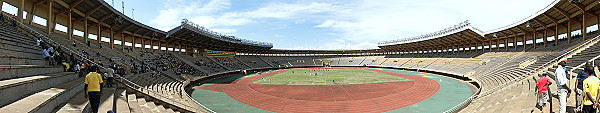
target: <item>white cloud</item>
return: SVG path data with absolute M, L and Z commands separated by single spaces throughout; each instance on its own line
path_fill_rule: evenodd
M 280 44 L 275 41 L 276 48 L 301 49 L 368 49 L 377 48 L 377 42 L 415 36 L 437 31 L 459 23 L 465 20 L 471 20 L 474 26 L 485 31 L 511 24 L 532 14 L 549 4 L 552 0 L 503 0 L 499 1 L 479 0 L 422 0 L 418 1 L 396 0 L 359 0 L 334 2 L 286 1 L 268 1 L 255 7 L 237 11 L 231 1 L 227 0 L 192 1 L 184 0 L 166 0 L 164 8 L 159 10 L 160 13 L 151 23 L 159 29 L 168 30 L 178 25 L 181 18 L 187 18 L 195 23 L 224 34 L 234 34 L 245 29 L 260 28 L 266 24 L 276 21 L 286 21 L 290 24 L 305 24 L 314 27 L 314 29 L 303 31 L 294 31 L 300 34 L 312 34 L 316 30 L 319 34 L 328 35 L 325 43 L 307 44 L 311 41 L 300 41 L 307 43 Z M 259 37 L 268 37 L 285 40 L 286 37 L 279 37 L 279 33 L 275 32 L 268 35 L 255 35 Z M 316 40 L 315 37 L 295 36 L 303 40 Z M 284 30 L 290 29 L 284 24 Z M 273 28 L 275 26 L 267 26 Z M 241 34 L 247 36 L 248 34 Z
M 212 0 L 205 4 L 198 1 L 187 4 L 171 4 L 174 3 L 189 3 L 181 0 L 167 0 L 163 9 L 159 10 L 159 15 L 151 22 L 163 30 L 177 26 L 180 19 L 186 18 L 195 23 L 208 28 L 229 27 L 243 25 L 264 19 L 298 19 L 300 20 L 295 22 L 304 22 L 299 18 L 310 18 L 312 14 L 335 11 L 338 6 L 328 3 L 322 3 L 314 2 L 294 4 L 290 4 L 275 2 L 269 3 L 257 9 L 248 11 L 241 11 L 220 12 L 230 8 L 231 4 L 228 0 Z

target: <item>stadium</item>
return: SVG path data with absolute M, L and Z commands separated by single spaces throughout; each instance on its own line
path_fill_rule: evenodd
M 13 7 L 17 9 L 15 14 L 2 11 L 0 26 L 0 113 L 21 113 L 25 112 L 46 113 L 50 112 L 67 113 L 92 112 L 97 105 L 99 112 L 136 113 L 160 113 L 267 112 L 425 112 L 429 113 L 444 112 L 557 112 L 561 109 L 559 102 L 563 96 L 556 84 L 550 85 L 550 107 L 537 107 L 536 81 L 546 72 L 553 83 L 560 78 L 554 69 L 567 67 L 568 86 L 575 86 L 579 71 L 586 67 L 586 62 L 595 62 L 599 57 L 600 2 L 589 0 L 555 0 L 536 13 L 518 22 L 488 31 L 481 31 L 473 27 L 468 20 L 441 30 L 419 36 L 380 42 L 377 49 L 351 50 L 296 50 L 274 49 L 272 43 L 244 39 L 215 32 L 183 18 L 178 27 L 165 31 L 141 23 L 123 14 L 103 0 L 0 0 L 4 3 L 1 7 Z M 99 103 L 89 101 L 89 77 L 96 66 L 99 73 L 115 70 L 114 77 L 106 77 L 105 82 L 112 80 L 114 86 L 100 87 L 99 96 Z M 575 112 L 581 110 L 576 106 L 577 94 L 567 96 L 566 112 Z M 36 23 L 33 19 L 42 19 L 46 23 Z M 57 27 L 63 27 L 68 30 L 62 31 Z M 73 34 L 81 31 L 82 36 Z

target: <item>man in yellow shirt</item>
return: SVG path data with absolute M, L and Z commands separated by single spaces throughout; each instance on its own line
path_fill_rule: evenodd
M 600 92 L 600 79 L 594 74 L 593 67 L 586 67 L 587 72 L 589 75 L 583 82 L 583 91 L 585 94 L 583 106 L 583 113 L 596 113 L 596 109 L 598 105 L 598 101 L 597 100 L 600 96 L 599 94 L 598 96 L 598 92 Z
M 85 83 L 85 85 L 84 89 L 86 93 L 85 92 L 85 97 L 89 99 L 91 107 L 93 113 L 98 113 L 99 104 L 100 104 L 101 95 L 102 85 L 101 85 L 103 82 L 102 77 L 99 73 L 98 75 L 98 67 L 96 66 L 91 66 L 89 69 L 90 73 L 86 75 L 84 83 Z

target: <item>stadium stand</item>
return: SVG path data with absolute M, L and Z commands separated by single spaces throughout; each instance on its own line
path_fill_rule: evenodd
M 36 45 L 36 40 L 23 33 L 20 29 L 2 20 L 0 23 L 1 35 L 3 45 L 0 53 L 8 59 L 14 62 L 2 62 L 0 74 L 1 76 L 0 81 L 1 89 L 0 112 L 38 112 L 53 111 L 54 108 L 59 106 L 83 88 L 82 79 L 77 77 L 77 74 L 70 72 L 64 72 L 63 66 L 53 65 L 48 65 L 46 61 L 40 59 L 42 56 L 40 47 Z
M 278 68 L 322 66 L 328 62 L 333 66 L 349 66 L 358 67 L 362 66 L 395 68 L 400 69 L 441 73 L 474 84 L 478 88 L 472 97 L 446 112 L 549 112 L 534 107 L 536 95 L 533 94 L 538 73 L 548 71 L 552 72 L 560 60 L 569 60 L 567 66 L 573 74 L 587 61 L 597 61 L 600 56 L 598 32 L 585 30 L 589 26 L 598 25 L 598 17 L 576 16 L 582 14 L 577 9 L 584 9 L 584 13 L 598 11 L 597 1 L 582 1 L 576 2 L 561 0 L 556 0 L 546 8 L 529 18 L 511 25 L 484 33 L 470 26 L 468 22 L 462 23 L 450 29 L 422 36 L 410 38 L 418 41 L 395 40 L 382 43 L 377 50 L 320 51 L 316 50 L 305 51 L 299 50 L 271 50 L 272 44 L 241 39 L 221 35 L 198 26 L 186 20 L 182 21 L 182 25 L 168 32 L 160 31 L 137 22 L 116 12 L 103 1 L 79 1 L 86 5 L 74 6 L 74 10 L 90 11 L 89 18 L 96 18 L 94 23 L 101 26 L 99 32 L 112 39 L 109 43 L 72 35 L 59 31 L 50 30 L 41 25 L 16 19 L 16 16 L 3 13 L 0 27 L 0 82 L 0 112 L 86 112 L 90 110 L 88 101 L 84 99 L 83 78 L 74 72 L 65 72 L 63 66 L 51 64 L 42 57 L 42 50 L 37 44 L 37 39 L 41 38 L 50 46 L 61 48 L 68 55 L 72 55 L 75 59 L 96 64 L 109 64 L 103 67 L 119 66 L 127 72 L 116 76 L 117 87 L 104 89 L 100 111 L 112 110 L 120 113 L 187 112 L 213 112 L 201 104 L 194 101 L 184 89 L 190 86 L 191 81 L 212 79 L 226 73 L 236 73 L 242 70 L 252 70 Z M 200 52 L 189 52 L 202 49 L 233 51 L 244 53 L 259 53 L 263 55 L 235 55 L 223 57 L 207 56 Z M 426 41 L 456 44 L 449 47 L 432 47 Z M 140 48 L 122 45 L 126 42 L 150 45 L 151 48 Z M 169 48 L 186 49 L 188 52 L 169 50 L 155 50 L 153 46 Z M 120 35 L 121 45 L 110 44 L 115 38 L 113 32 Z M 202 48 L 183 48 L 177 43 L 188 43 Z M 98 5 L 99 13 L 84 6 Z M 61 9 L 62 4 L 48 9 Z M 584 31 L 580 34 L 571 34 L 576 30 Z M 111 24 L 120 24 L 113 31 Z M 562 37 L 557 39 L 548 40 L 548 37 Z M 50 3 L 58 2 L 68 4 L 64 1 L 51 1 Z M 17 1 L 5 1 L 14 5 Z M 103 19 L 98 16 L 112 15 Z M 573 17 L 562 17 L 565 15 L 576 15 Z M 382 53 L 373 55 L 360 53 Z M 227 44 L 231 47 L 218 46 Z M 544 28 L 531 28 L 533 26 Z M 189 35 L 195 33 L 200 35 Z

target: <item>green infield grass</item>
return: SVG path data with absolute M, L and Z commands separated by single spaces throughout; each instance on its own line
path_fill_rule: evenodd
M 257 79 L 251 82 L 251 84 L 279 85 L 334 85 L 357 84 L 367 84 L 378 83 L 395 82 L 410 81 L 412 80 L 401 77 L 396 76 L 363 69 L 358 68 L 356 69 L 295 69 L 289 70 L 270 76 L 262 78 Z

